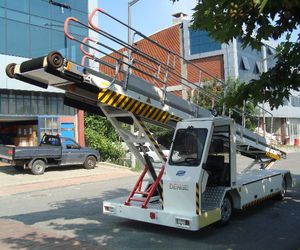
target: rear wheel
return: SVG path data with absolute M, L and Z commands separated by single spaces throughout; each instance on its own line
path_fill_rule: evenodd
M 232 215 L 233 208 L 231 199 L 230 198 L 227 194 L 222 201 L 221 210 L 221 218 L 220 223 L 221 225 L 225 225 L 228 224 Z
M 93 156 L 88 156 L 85 161 L 84 164 L 84 168 L 87 169 L 91 169 L 95 168 L 96 164 L 96 158 Z
M 42 160 L 38 160 L 34 161 L 31 168 L 31 172 L 35 175 L 42 175 L 44 172 L 46 168 L 46 163 Z
M 285 199 L 284 198 L 286 194 L 287 188 L 287 184 L 285 176 L 282 181 L 282 187 L 280 192 L 277 197 L 278 199 L 279 200 Z

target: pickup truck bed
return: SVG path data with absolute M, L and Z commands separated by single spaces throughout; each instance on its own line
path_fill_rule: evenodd
M 20 147 L 10 146 L 0 145 L 0 157 L 6 160 L 11 161 L 36 158 L 40 157 L 47 158 L 60 158 L 62 153 L 62 147 L 60 146 L 44 145 L 37 147 Z

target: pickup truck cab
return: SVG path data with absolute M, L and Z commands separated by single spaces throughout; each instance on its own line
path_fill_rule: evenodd
M 87 147 L 82 147 L 72 139 L 64 137 L 60 137 L 59 135 L 44 135 L 38 147 L 20 147 L 0 145 L 0 160 L 11 163 L 17 170 L 30 169 L 34 175 L 39 175 L 43 174 L 46 168 L 51 167 L 63 166 L 78 165 L 83 165 L 87 169 L 91 169 L 96 166 L 96 162 L 100 160 L 100 155 L 98 151 Z

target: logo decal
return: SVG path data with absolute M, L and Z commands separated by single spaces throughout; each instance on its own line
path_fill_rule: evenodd
M 184 176 L 186 172 L 187 171 L 182 170 L 178 170 L 176 174 L 176 176 Z

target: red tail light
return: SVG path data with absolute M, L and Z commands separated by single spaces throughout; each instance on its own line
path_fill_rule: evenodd
M 12 155 L 13 154 L 13 150 L 12 149 L 8 149 L 10 150 L 7 150 L 7 154 Z

